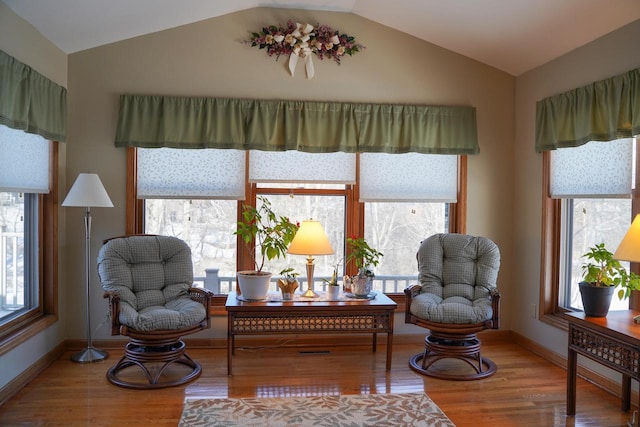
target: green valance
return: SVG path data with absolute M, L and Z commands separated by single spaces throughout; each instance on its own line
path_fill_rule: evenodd
M 538 101 L 536 107 L 536 151 L 540 152 L 559 148 L 580 146 L 590 141 L 608 141 L 623 138 L 628 138 L 640 134 L 640 68 L 634 70 Z
M 62 142 L 66 140 L 67 103 L 67 92 L 65 88 L 53 82 L 36 71 L 0 50 L 0 123 L 9 127 L 40 135 L 49 140 L 53 140 Z
M 252 149 L 270 151 L 294 150 L 313 153 L 332 152 L 367 152 L 445 154 L 475 154 L 479 152 L 475 111 L 475 107 L 459 107 L 298 101 L 122 95 L 120 99 L 120 110 L 115 146 L 190 148 L 229 148 L 247 150 Z

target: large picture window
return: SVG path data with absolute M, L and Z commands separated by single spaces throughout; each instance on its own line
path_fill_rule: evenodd
M 376 271 L 375 289 L 389 293 L 401 293 L 408 282 L 417 280 L 415 253 L 422 239 L 438 232 L 465 231 L 450 220 L 452 209 L 456 218 L 464 218 L 463 212 L 456 212 L 463 184 L 458 184 L 459 166 L 458 155 L 397 155 L 396 159 L 411 162 L 407 164 L 398 163 L 391 168 L 412 169 L 409 173 L 387 173 L 383 197 L 368 201 L 358 195 L 363 182 L 375 192 L 376 182 L 370 183 L 362 173 L 357 174 L 361 160 L 357 154 L 339 153 L 262 152 L 252 151 L 216 169 L 219 175 L 242 177 L 243 196 L 219 194 L 182 197 L 175 193 L 164 195 L 160 189 L 140 194 L 141 186 L 131 179 L 128 186 L 132 209 L 141 213 L 130 212 L 128 217 L 136 222 L 127 226 L 132 232 L 175 235 L 187 241 L 192 248 L 196 275 L 205 281 L 208 269 L 214 269 L 220 286 L 214 291 L 224 294 L 234 289 L 235 271 L 251 268 L 249 257 L 234 235 L 239 212 L 244 204 L 255 204 L 258 196 L 267 198 L 277 213 L 299 222 L 313 217 L 322 223 L 335 251 L 334 255 L 318 257 L 315 263 L 316 289 L 323 289 L 322 278 L 328 278 L 334 266 L 338 263 L 343 274 L 353 274 L 344 264 L 347 236 L 363 235 L 370 244 L 385 254 Z M 170 183 L 172 188 L 178 188 L 171 170 L 177 164 L 168 158 L 166 167 L 157 159 L 149 163 L 139 161 L 152 149 L 129 148 L 130 165 L 135 165 L 136 172 L 128 175 L 148 183 L 147 173 L 165 177 L 154 181 Z M 270 261 L 268 269 L 276 275 L 285 267 L 296 267 L 304 281 L 304 259 L 291 255 L 284 259 Z M 190 184 L 200 188 L 218 188 L 216 174 L 187 173 L 191 177 L 206 176 L 202 183 Z M 422 169 L 431 171 L 431 178 L 423 178 L 417 187 L 415 173 L 421 174 Z M 198 166 L 181 164 L 180 169 L 198 171 Z M 225 151 L 229 150 L 203 149 L 174 151 Z M 396 192 L 388 183 L 395 178 Z M 369 176 L 379 179 L 379 175 L 369 172 Z

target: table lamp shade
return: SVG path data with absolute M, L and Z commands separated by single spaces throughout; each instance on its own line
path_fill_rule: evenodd
M 61 206 L 70 207 L 114 207 L 98 175 L 87 173 L 80 173 L 63 202 Z
M 327 255 L 334 254 L 334 251 L 319 221 L 315 220 L 305 220 L 302 223 L 288 249 L 288 254 L 313 256 L 314 255 Z
M 614 254 L 614 258 L 619 260 L 635 262 L 640 262 L 640 215 L 637 215 L 628 230 Z

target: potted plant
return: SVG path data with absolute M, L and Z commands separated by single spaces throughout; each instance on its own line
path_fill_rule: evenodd
M 349 288 L 352 293 L 358 297 L 367 297 L 371 290 L 373 279 L 375 275 L 372 269 L 378 265 L 383 254 L 379 251 L 369 245 L 364 238 L 349 237 L 347 241 L 350 251 L 346 259 L 346 263 L 354 262 L 358 271 L 357 275 L 350 278 L 345 275 L 345 288 Z
M 612 296 L 615 288 L 620 287 L 617 297 L 621 300 L 628 298 L 632 290 L 640 289 L 640 276 L 632 272 L 628 272 L 606 247 L 603 242 L 590 248 L 582 257 L 587 259 L 582 266 L 583 278 L 579 285 L 584 311 L 587 316 L 598 317 L 605 317 L 608 312 Z
M 339 262 L 334 268 L 330 279 L 323 279 L 327 286 L 327 300 L 335 300 L 339 299 L 339 295 L 340 289 L 338 282 L 338 274 Z
M 286 252 L 298 229 L 298 225 L 292 222 L 286 217 L 277 215 L 273 210 L 270 201 L 263 197 L 257 197 L 259 208 L 251 206 L 245 206 L 242 213 L 242 220 L 237 223 L 236 235 L 240 236 L 245 244 L 250 246 L 249 252 L 256 270 L 242 271 L 237 272 L 240 293 L 246 300 L 260 300 L 266 298 L 272 273 L 263 271 L 265 261 L 286 256 Z
M 298 288 L 299 284 L 296 278 L 299 274 L 294 268 L 290 267 L 282 270 L 280 274 L 282 277 L 278 280 L 277 284 L 283 295 L 283 300 L 290 300 L 292 299 L 296 289 Z

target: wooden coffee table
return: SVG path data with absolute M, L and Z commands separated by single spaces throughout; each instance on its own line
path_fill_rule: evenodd
M 397 304 L 384 294 L 378 292 L 373 300 L 343 299 L 339 301 L 307 300 L 254 302 L 240 301 L 234 293 L 230 293 L 225 303 L 228 319 L 228 330 L 227 353 L 228 375 L 232 375 L 232 359 L 235 354 L 235 336 L 241 335 L 298 334 L 357 333 L 372 333 L 372 352 L 376 351 L 378 333 L 387 333 L 386 371 L 390 371 L 392 355 L 393 327 L 394 314 Z

